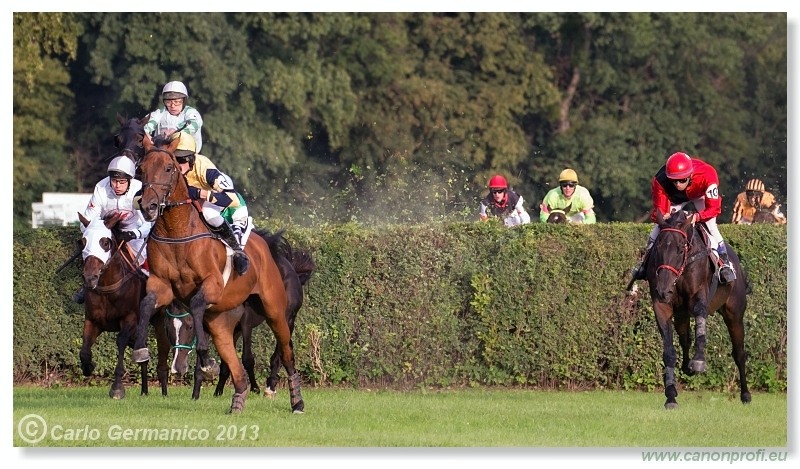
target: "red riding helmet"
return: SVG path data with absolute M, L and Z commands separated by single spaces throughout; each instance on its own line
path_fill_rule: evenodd
M 507 189 L 508 185 L 506 180 L 503 176 L 499 175 L 494 175 L 490 180 L 488 184 L 488 188 L 493 189 Z
M 690 156 L 682 152 L 676 152 L 669 157 L 666 163 L 666 174 L 669 179 L 678 180 L 686 178 L 692 175 L 693 171 L 693 164 Z

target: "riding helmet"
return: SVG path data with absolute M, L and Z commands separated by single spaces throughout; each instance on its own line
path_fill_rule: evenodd
M 501 175 L 495 175 L 489 180 L 488 187 L 491 189 L 507 189 L 508 185 L 506 179 Z
M 188 99 L 188 92 L 186 86 L 180 81 L 171 81 L 165 85 L 162 91 L 162 100 L 170 99 L 174 99 L 183 98 L 184 100 Z
M 686 178 L 692 175 L 693 171 L 693 164 L 690 156 L 682 152 L 676 152 L 669 157 L 666 164 L 666 174 L 669 179 L 678 180 Z
M 559 182 L 573 182 L 578 183 L 578 178 L 577 174 L 573 169 L 567 168 L 562 171 L 559 176 Z
M 176 157 L 185 157 L 191 166 L 194 164 L 196 149 L 196 144 L 193 136 L 185 132 L 180 132 L 178 137 L 179 141 L 175 154 Z
M 745 189 L 747 191 L 755 191 L 764 192 L 765 190 L 765 186 L 763 182 L 761 180 L 757 179 L 752 179 L 747 182 Z
M 108 167 L 107 172 L 111 178 L 123 178 L 130 179 L 134 177 L 135 171 L 135 166 L 132 160 L 126 156 L 118 156 L 111 161 Z

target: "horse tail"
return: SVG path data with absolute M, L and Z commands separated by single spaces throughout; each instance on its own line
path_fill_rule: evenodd
M 306 284 L 314 270 L 316 269 L 316 265 L 310 253 L 304 250 L 295 251 L 289 242 L 282 234 L 286 231 L 282 229 L 273 234 L 263 229 L 256 229 L 253 231 L 266 240 L 273 258 L 283 257 L 289 261 L 297 274 L 302 285 Z
M 301 285 L 305 285 L 310 278 L 312 273 L 316 269 L 316 265 L 310 253 L 304 250 L 300 250 L 295 252 L 294 252 L 290 260 L 293 267 L 299 278 Z

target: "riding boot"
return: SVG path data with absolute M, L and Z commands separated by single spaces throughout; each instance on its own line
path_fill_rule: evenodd
M 244 275 L 248 269 L 249 265 L 249 260 L 241 246 L 231 226 L 226 220 L 221 225 L 215 229 L 220 236 L 222 240 L 226 242 L 234 251 L 234 255 L 233 260 L 235 269 L 239 275 Z
M 646 277 L 646 264 L 649 254 L 654 243 L 649 241 L 647 245 L 641 259 L 631 271 L 633 281 L 634 280 L 644 280 Z
M 736 275 L 731 262 L 726 251 L 721 251 L 723 252 L 718 252 L 721 263 L 719 270 L 719 280 L 720 284 L 727 284 L 732 282 L 736 280 Z
M 81 286 L 73 295 L 73 301 L 78 304 L 83 304 L 85 300 L 85 291 L 83 286 Z

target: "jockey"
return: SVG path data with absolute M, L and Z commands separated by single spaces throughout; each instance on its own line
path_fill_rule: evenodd
M 242 238 L 248 226 L 248 211 L 244 200 L 239 193 L 235 191 L 232 179 L 227 175 L 218 170 L 209 158 L 196 152 L 194 139 L 189 133 L 179 132 L 179 145 L 174 153 L 189 186 L 189 195 L 192 200 L 202 200 L 202 214 L 206 221 L 234 251 L 234 265 L 238 273 L 242 275 L 248 270 L 249 261 L 243 249 Z M 230 213 L 231 224 L 226 220 L 223 212 Z
M 90 222 L 96 218 L 104 218 L 108 215 L 118 212 L 123 215 L 117 226 L 121 231 L 120 237 L 129 244 L 133 252 L 137 254 L 140 267 L 144 274 L 148 276 L 145 241 L 152 227 L 152 223 L 145 220 L 141 212 L 134 208 L 133 201 L 135 193 L 141 189 L 142 183 L 134 178 L 135 166 L 132 160 L 126 156 L 118 156 L 111 161 L 107 170 L 108 176 L 97 183 L 92 196 L 83 214 Z M 73 296 L 73 300 L 79 304 L 84 302 L 84 290 L 82 286 Z M 85 231 L 85 227 L 80 225 L 81 232 Z
M 161 95 L 163 106 L 150 113 L 149 120 L 145 125 L 144 130 L 149 135 L 153 135 L 154 132 L 164 135 L 172 133 L 179 129 L 194 136 L 196 151 L 200 151 L 202 147 L 202 135 L 201 130 L 203 123 L 200 113 L 194 108 L 187 105 L 188 93 L 186 86 L 181 81 L 172 81 L 165 85 Z
M 738 194 L 733 210 L 731 223 L 736 224 L 752 224 L 757 211 L 762 208 L 770 208 L 774 206 L 775 202 L 775 198 L 773 194 L 765 190 L 765 185 L 760 179 L 751 179 L 746 184 L 745 191 Z M 776 215 L 776 220 L 778 224 L 786 224 L 786 216 L 779 211 Z
M 712 238 L 712 243 L 717 246 L 716 250 L 722 263 L 719 270 L 719 280 L 722 285 L 735 281 L 736 275 L 727 253 L 725 242 L 717 226 L 716 218 L 721 212 L 722 201 L 719 192 L 717 171 L 710 164 L 681 152 L 676 152 L 669 157 L 665 165 L 661 167 L 652 180 L 651 185 L 653 208 L 651 219 L 656 222 L 656 212 L 660 210 L 666 220 L 674 212 L 681 209 L 691 201 L 697 211 L 690 216 L 692 223 L 703 222 Z M 642 260 L 632 271 L 633 279 L 640 280 L 645 278 L 645 261 L 660 231 L 660 227 L 657 223 L 651 231 Z
M 562 171 L 559 176 L 559 187 L 551 190 L 546 194 L 540 206 L 540 222 L 546 222 L 550 214 L 550 210 L 555 209 L 563 210 L 570 206 L 569 213 L 565 213 L 571 223 L 575 223 L 592 224 L 596 223 L 596 215 L 593 209 L 593 200 L 588 190 L 584 187 L 579 185 L 577 173 L 573 169 L 567 168 Z
M 510 227 L 530 223 L 530 217 L 523 205 L 524 203 L 522 196 L 518 195 L 514 190 L 508 188 L 507 180 L 502 175 L 495 175 L 489 181 L 488 186 L 490 193 L 480 202 L 480 218 L 483 222 L 491 216 L 502 217 L 505 226 Z

